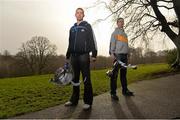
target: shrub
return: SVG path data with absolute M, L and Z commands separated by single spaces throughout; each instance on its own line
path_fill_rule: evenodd
M 166 60 L 167 58 L 167 62 L 170 66 L 171 65 L 175 62 L 177 55 L 177 50 L 176 49 L 172 49 L 172 50 L 167 51 L 167 56 Z

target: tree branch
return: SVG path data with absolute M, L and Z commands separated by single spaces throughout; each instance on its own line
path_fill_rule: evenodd
M 158 7 L 167 8 L 165 9 L 171 10 L 169 9 L 174 9 L 174 7 L 169 7 L 162 5 L 158 5 Z
M 174 9 L 177 16 L 178 20 L 179 21 L 180 21 L 180 0 L 172 0 L 174 5 Z M 179 22 L 178 23 L 179 27 L 180 26 L 180 22 Z M 180 34 L 180 29 L 178 34 L 179 36 Z
M 167 24 L 173 26 L 173 27 L 177 27 L 178 29 L 179 25 L 179 24 L 177 20 L 176 20 L 172 22 L 168 22 Z M 160 23 L 157 24 L 152 27 L 161 26 L 163 25 Z
M 157 2 L 159 2 L 162 1 L 160 2 L 172 3 L 172 0 L 157 0 Z
M 154 12 L 156 15 L 159 21 L 162 25 L 162 30 L 161 31 L 165 32 L 171 40 L 174 40 L 177 35 L 177 34 L 173 32 L 167 23 L 167 20 L 166 19 L 162 14 L 158 8 L 157 4 L 157 0 L 149 0 L 151 1 L 151 5 L 154 11 Z

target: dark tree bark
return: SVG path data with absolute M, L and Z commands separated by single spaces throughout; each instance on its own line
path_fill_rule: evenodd
M 155 14 L 156 15 L 158 20 L 161 24 L 162 25 L 162 29 L 161 31 L 166 33 L 166 34 L 173 42 L 177 48 L 177 58 L 175 62 L 173 63 L 172 67 L 176 68 L 180 68 L 180 38 L 179 33 L 177 34 L 174 32 L 172 30 L 168 24 L 167 20 L 166 19 L 162 14 L 158 8 L 157 1 L 158 0 L 151 0 L 150 2 Z M 177 16 L 179 22 L 180 10 L 180 4 L 178 0 L 174 0 L 172 1 L 173 3 L 175 12 Z

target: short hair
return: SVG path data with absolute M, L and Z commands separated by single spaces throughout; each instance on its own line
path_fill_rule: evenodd
M 83 15 L 84 13 L 84 9 L 79 7 L 79 8 L 76 9 L 76 11 L 79 10 L 83 11 Z
M 124 18 L 121 18 L 121 17 L 117 19 L 117 23 L 119 20 L 124 20 Z

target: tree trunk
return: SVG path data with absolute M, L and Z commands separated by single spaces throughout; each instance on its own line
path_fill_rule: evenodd
M 172 67 L 176 69 L 180 69 L 180 36 L 179 36 L 173 41 L 177 48 L 177 57 L 175 61 L 172 65 Z
M 176 60 L 172 65 L 173 68 L 180 69 L 180 21 L 179 23 L 180 19 L 180 0 L 172 0 L 174 7 L 175 12 L 177 16 L 178 21 L 178 25 L 179 31 L 176 38 L 175 37 L 175 41 L 174 39 L 173 41 L 177 48 L 177 56 Z
M 167 25 L 167 21 L 166 19 L 163 15 L 159 9 L 157 5 L 157 1 L 159 0 L 149 0 L 151 1 L 151 5 L 154 11 L 155 15 L 156 15 L 158 20 L 162 25 L 162 29 L 161 31 L 166 33 L 166 34 L 173 42 L 177 48 L 177 58 L 176 60 L 172 65 L 173 68 L 180 69 L 180 35 L 179 33 L 177 34 L 173 31 L 172 30 L 168 24 Z M 177 16 L 178 22 L 178 24 L 180 24 L 179 19 L 180 21 L 180 4 L 179 0 L 172 0 L 173 2 L 175 12 Z M 180 31 L 180 26 L 178 28 Z

